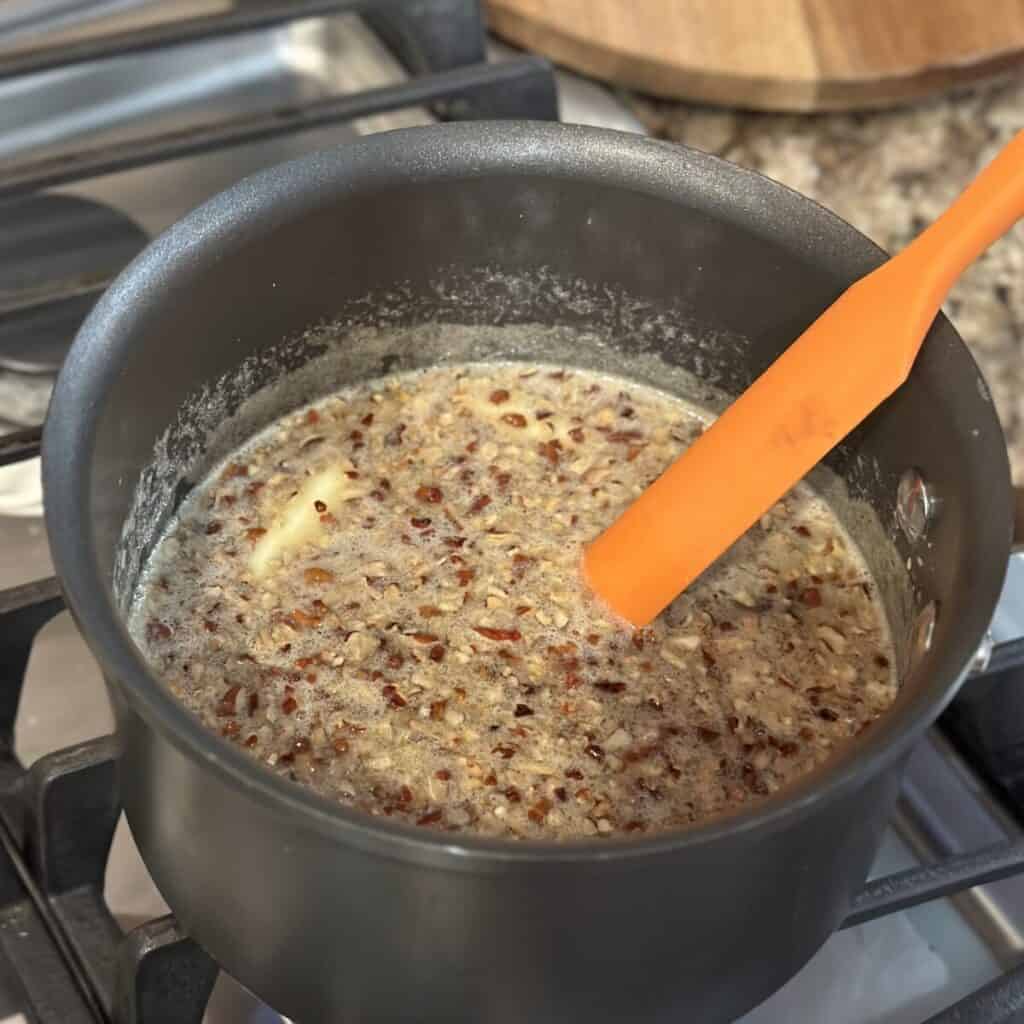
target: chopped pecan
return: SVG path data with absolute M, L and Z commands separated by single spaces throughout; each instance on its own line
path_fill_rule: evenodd
M 398 709 L 406 706 L 407 702 L 402 696 L 393 684 L 386 684 L 382 689 L 382 693 L 389 706 L 393 708 Z
M 556 466 L 559 464 L 562 447 L 561 443 L 557 439 L 539 443 L 538 448 L 539 453 L 552 465 Z
M 518 629 L 504 629 L 482 626 L 474 626 L 474 631 L 486 638 L 496 642 L 507 642 L 518 641 L 522 639 L 522 635 Z
M 240 691 L 240 686 L 234 684 L 223 694 L 216 708 L 216 714 L 220 717 L 230 717 L 236 715 L 236 708 L 237 698 Z
M 432 485 L 422 485 L 415 491 L 415 496 L 419 501 L 430 504 L 439 504 L 443 499 L 443 493 L 439 487 Z
M 304 578 L 307 583 L 320 584 L 324 584 L 332 582 L 335 577 L 333 572 L 319 567 L 310 567 L 304 570 Z
M 546 798 L 541 798 L 529 809 L 528 814 L 529 819 L 537 824 L 542 824 L 553 805 L 551 801 Z

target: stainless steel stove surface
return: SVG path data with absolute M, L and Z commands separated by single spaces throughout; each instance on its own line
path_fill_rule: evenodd
M 133 132 L 178 129 L 199 119 L 253 114 L 275 104 L 312 100 L 405 81 L 404 68 L 368 26 L 348 13 L 62 70 L 0 81 L 0 162 L 42 157 L 77 145 L 81 139 L 116 141 Z M 838 931 L 798 976 L 744 1020 L 748 1024 L 818 1021 L 834 1024 L 919 1024 L 1019 963 L 1024 949 L 1024 877 L 1017 876 Z M 66 187 L 61 191 L 111 206 L 152 236 L 201 201 L 255 169 L 380 128 L 431 121 L 431 114 L 421 107 L 125 171 Z M 874 871 L 879 876 L 1021 837 L 1021 829 L 939 731 L 932 732 L 913 758 L 900 808 L 887 834 Z M 101 676 L 67 613 L 60 613 L 40 631 L 32 653 L 15 732 L 15 752 L 26 765 L 49 753 L 111 732 L 113 723 Z M 50 576 L 52 569 L 41 519 L 37 460 L 0 469 L 0 589 Z M 106 900 L 124 930 L 169 912 L 141 862 L 122 819 L 106 871 Z M 558 73 L 562 119 L 640 131 L 640 125 L 605 89 L 568 74 Z M 207 1024 L 271 1024 L 282 1019 L 222 974 L 206 1012 Z M 1024 635 L 1024 568 L 1014 564 L 994 627 L 998 640 Z M 49 386 L 46 375 L 5 374 L 0 389 L 35 395 Z M 20 1019 L 2 1015 L 18 1011 L 0 971 L 0 1024 Z M 100 7 L 138 11 L 153 4 L 107 4 Z M 511 57 L 509 49 L 493 45 L 492 60 Z M 23 16 L 31 5 L 15 3 L 8 17 Z M 995 1021 L 1017 1018 L 991 1015 L 955 1019 Z M 51 4 L 69 18 L 77 5 Z

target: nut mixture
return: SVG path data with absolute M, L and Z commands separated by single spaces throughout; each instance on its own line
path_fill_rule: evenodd
M 453 366 L 383 379 L 335 395 L 273 424 L 193 492 L 152 558 L 133 611 L 133 634 L 172 691 L 208 725 L 276 771 L 352 807 L 427 827 L 520 838 L 606 837 L 678 827 L 762 798 L 815 767 L 891 705 L 898 689 L 886 621 L 864 563 L 823 502 L 802 486 L 789 495 L 647 629 L 633 632 L 590 598 L 579 574 L 580 545 L 608 524 L 702 429 L 707 417 L 666 394 L 592 372 L 516 364 Z

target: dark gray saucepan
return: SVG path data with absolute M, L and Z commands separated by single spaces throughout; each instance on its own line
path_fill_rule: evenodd
M 402 344 L 400 325 L 429 319 L 465 323 L 566 323 L 581 330 L 577 362 L 592 364 L 589 329 L 650 375 L 658 359 L 688 368 L 736 392 L 849 283 L 883 258 L 869 241 L 825 210 L 770 181 L 706 155 L 635 136 L 557 125 L 496 123 L 434 127 L 383 135 L 260 173 L 208 203 L 158 239 L 121 275 L 82 327 L 56 388 L 44 438 L 47 520 L 55 561 L 72 610 L 105 672 L 117 711 L 124 807 L 146 864 L 179 920 L 230 972 L 278 1009 L 303 1021 L 727 1021 L 755 1005 L 795 973 L 840 922 L 876 851 L 910 747 L 954 693 L 990 620 L 1011 545 L 1010 485 L 1003 435 L 976 365 L 948 323 L 939 318 L 907 383 L 829 461 L 894 536 L 895 558 L 869 543 L 874 569 L 882 574 L 908 669 L 898 705 L 817 775 L 740 813 L 688 831 L 635 840 L 511 844 L 399 826 L 342 809 L 271 773 L 193 719 L 151 675 L 122 625 L 126 590 L 160 523 L 202 465 L 207 432 L 247 395 L 293 372 L 323 348 L 300 335 L 325 320 L 386 318 L 396 329 L 373 358 L 338 363 L 372 373 L 440 357 Z M 912 549 L 893 524 L 897 480 L 909 466 L 921 471 L 943 503 L 927 538 Z M 250 412 L 251 427 L 338 381 L 316 373 Z M 932 601 L 937 614 L 928 650 L 920 620 Z M 220 404 L 194 398 L 219 381 Z M 162 459 L 153 471 L 154 446 L 169 430 Z M 853 502 L 848 525 L 867 543 Z

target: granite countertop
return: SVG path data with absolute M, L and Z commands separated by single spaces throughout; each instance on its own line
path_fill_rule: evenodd
M 903 109 L 870 113 L 798 115 L 730 112 L 642 98 L 632 100 L 636 113 L 653 135 L 679 141 L 760 171 L 827 206 L 891 252 L 902 247 L 945 208 L 974 175 L 1024 124 L 1024 79 L 958 93 Z M 944 308 L 975 356 L 992 391 L 1006 435 L 1016 484 L 1024 483 L 1024 229 L 1021 224 L 983 256 L 955 286 Z

